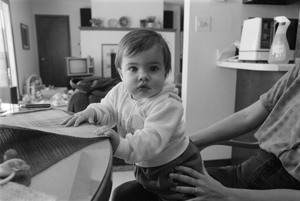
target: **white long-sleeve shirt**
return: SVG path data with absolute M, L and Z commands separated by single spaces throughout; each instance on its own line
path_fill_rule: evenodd
M 181 98 L 177 95 L 178 91 L 173 83 L 166 83 L 160 93 L 152 97 L 134 100 L 124 87 L 122 81 L 112 89 L 100 103 L 94 103 L 89 105 L 89 107 L 95 109 L 97 113 L 98 124 L 113 127 L 117 125 L 118 133 L 121 137 L 120 143 L 114 155 L 125 160 L 125 162 L 135 164 L 142 167 L 153 167 L 162 165 L 168 163 L 182 154 L 189 144 L 189 140 L 185 133 L 185 124 L 182 119 L 183 113 Z

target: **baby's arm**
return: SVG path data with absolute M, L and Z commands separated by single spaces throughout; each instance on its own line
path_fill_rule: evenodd
M 102 99 L 100 103 L 91 103 L 84 111 L 76 113 L 74 116 L 71 116 L 67 118 L 62 122 L 60 123 L 63 125 L 70 126 L 74 124 L 74 126 L 78 126 L 79 125 L 85 121 L 91 124 L 106 125 L 111 126 L 109 127 L 114 127 L 116 123 L 116 108 L 118 96 L 119 95 L 121 96 L 119 92 L 120 91 L 119 89 L 121 85 L 119 84 L 111 89 L 106 96 Z
M 109 127 L 107 126 L 103 126 L 101 127 L 96 131 L 96 135 L 99 136 L 104 135 L 110 138 L 111 143 L 113 151 L 113 154 L 117 148 L 118 147 L 120 142 L 120 138 L 119 134 Z

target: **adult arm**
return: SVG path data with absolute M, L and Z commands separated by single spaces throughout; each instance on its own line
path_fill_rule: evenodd
M 193 194 L 197 197 L 189 201 L 193 201 L 209 200 L 218 201 L 241 201 L 239 200 L 248 201 L 265 201 L 269 200 L 276 201 L 283 201 L 281 200 L 290 201 L 294 201 L 299 199 L 300 195 L 300 191 L 297 190 L 285 189 L 260 190 L 240 189 L 227 188 L 217 181 L 210 176 L 203 167 L 204 175 L 190 168 L 181 166 L 177 168 L 177 171 L 184 173 L 182 174 L 178 174 L 174 173 L 170 174 L 170 178 L 175 181 L 180 181 L 190 185 L 191 186 L 178 186 L 171 189 L 174 191 L 187 194 Z M 194 189 L 197 188 L 197 190 Z
M 214 143 L 231 139 L 240 136 L 249 132 L 257 128 L 262 124 L 277 103 L 281 97 L 285 92 L 295 81 L 299 77 L 300 67 L 300 63 L 298 63 L 291 69 L 274 84 L 269 91 L 263 94 L 258 101 L 246 108 L 226 118 L 199 132 L 190 135 L 190 138 L 195 141 L 198 147 L 201 147 L 213 144 Z
M 262 124 L 269 114 L 268 112 L 262 104 L 260 100 L 259 100 L 246 108 L 229 116 L 226 118 L 212 125 L 205 129 L 193 134 L 189 136 L 191 140 L 195 142 L 198 147 L 208 146 L 217 142 L 228 140 L 245 134 L 255 129 Z

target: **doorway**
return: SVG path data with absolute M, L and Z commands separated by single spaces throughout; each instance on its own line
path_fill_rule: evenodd
M 69 20 L 69 16 L 40 15 L 35 15 L 36 28 L 37 36 L 38 52 L 40 75 L 43 83 L 47 86 L 51 85 L 55 87 L 68 87 L 68 81 L 66 73 L 66 67 L 65 57 L 70 56 L 70 37 Z

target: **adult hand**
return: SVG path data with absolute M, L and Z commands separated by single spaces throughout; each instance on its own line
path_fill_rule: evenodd
M 181 166 L 177 167 L 176 166 L 176 170 L 181 173 L 171 173 L 169 177 L 175 181 L 179 181 L 185 183 L 190 186 L 178 186 L 174 188 L 171 188 L 171 190 L 182 193 L 187 194 L 192 194 L 196 196 L 196 198 L 189 199 L 189 201 L 199 201 L 203 200 L 218 201 L 223 201 L 228 199 L 226 191 L 228 189 L 222 185 L 222 184 L 210 177 L 202 163 L 204 174 L 202 174 L 188 167 Z
M 96 111 L 95 110 L 91 108 L 88 108 L 81 112 L 76 113 L 74 116 L 72 116 L 68 117 L 61 122 L 61 124 L 67 126 L 67 127 L 70 126 L 74 125 L 75 127 L 80 125 L 81 123 L 86 122 L 91 123 L 89 124 L 94 124 L 94 123 L 97 119 Z
M 241 200 L 246 201 L 265 201 L 269 200 L 276 201 L 281 201 L 283 200 L 288 201 L 292 201 L 299 200 L 300 194 L 300 190 L 286 189 L 271 189 L 267 190 L 243 189 L 228 188 L 224 186 L 220 183 L 209 176 L 209 175 L 203 167 L 204 175 L 190 168 L 181 166 L 175 169 L 182 174 L 174 173 L 170 174 L 170 178 L 175 181 L 181 181 L 193 187 L 188 187 L 178 186 L 174 188 L 171 188 L 171 190 L 182 193 L 195 195 L 197 197 L 187 200 L 190 201 L 200 201 L 204 200 L 215 201 L 228 201 L 226 200 L 239 201 Z

